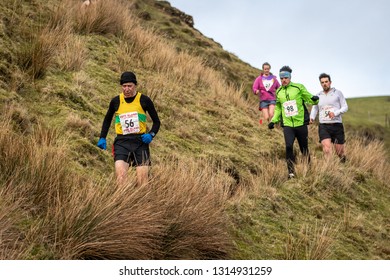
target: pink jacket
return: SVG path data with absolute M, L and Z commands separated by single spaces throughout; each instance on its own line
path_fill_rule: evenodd
M 256 90 L 260 91 L 259 97 L 260 101 L 271 100 L 276 100 L 276 93 L 275 95 L 276 90 L 280 87 L 280 84 L 277 79 L 275 75 L 271 75 L 266 78 L 273 79 L 273 83 L 271 87 L 267 90 L 262 81 L 263 76 L 261 73 L 261 75 L 257 77 L 253 84 L 253 93 L 256 94 Z

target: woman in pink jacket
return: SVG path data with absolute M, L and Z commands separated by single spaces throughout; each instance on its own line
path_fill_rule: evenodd
M 262 66 L 262 71 L 261 75 L 257 77 L 253 84 L 252 88 L 255 95 L 258 95 L 260 101 L 259 106 L 259 110 L 262 111 L 263 118 L 268 122 L 271 120 L 274 114 L 274 109 L 276 102 L 276 96 L 275 91 L 280 87 L 280 83 L 278 82 L 277 77 L 273 75 L 270 71 L 271 67 L 269 63 L 265 62 Z M 262 118 L 259 122 L 262 123 Z

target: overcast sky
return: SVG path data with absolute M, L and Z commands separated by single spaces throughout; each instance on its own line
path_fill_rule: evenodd
M 291 81 L 304 84 L 311 93 L 318 93 L 321 89 L 318 79 L 320 73 L 325 72 L 331 75 L 332 85 L 342 91 L 347 98 L 386 95 L 390 96 L 390 0 L 384 0 L 276 0 L 272 1 L 258 0 L 168 0 L 172 6 L 194 17 L 194 27 L 204 35 L 215 40 L 222 45 L 224 49 L 236 55 L 242 60 L 260 69 L 263 62 L 270 62 L 272 73 L 277 74 L 283 65 L 288 65 L 293 69 Z

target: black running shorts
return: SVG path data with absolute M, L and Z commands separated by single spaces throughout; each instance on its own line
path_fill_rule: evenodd
M 333 143 L 339 144 L 343 144 L 345 143 L 345 139 L 344 128 L 342 123 L 330 123 L 328 124 L 319 124 L 319 134 L 320 142 L 325 139 L 331 139 L 332 144 Z
M 113 146 L 113 153 L 115 161 L 122 160 L 130 164 L 130 166 L 140 166 L 151 165 L 150 157 L 149 144 L 142 143 L 141 135 L 118 135 L 115 139 Z

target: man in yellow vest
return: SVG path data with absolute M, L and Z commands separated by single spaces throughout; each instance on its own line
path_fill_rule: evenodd
M 113 146 L 113 153 L 115 164 L 115 171 L 118 185 L 122 185 L 126 183 L 127 173 L 130 166 L 136 166 L 137 184 L 140 186 L 148 182 L 148 177 L 149 167 L 151 163 L 149 145 L 159 130 L 160 126 L 160 121 L 157 112 L 151 99 L 147 96 L 136 91 L 137 83 L 135 74 L 131 72 L 123 72 L 119 81 L 122 87 L 122 93 L 112 99 L 104 119 L 97 147 L 106 150 L 107 146 L 106 138 L 111 124 L 112 119 L 115 114 L 115 126 L 116 136 Z M 147 120 L 146 113 L 147 111 L 153 122 L 152 128 L 148 131 L 146 120 Z

